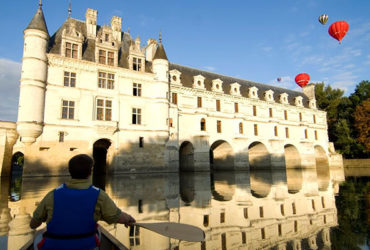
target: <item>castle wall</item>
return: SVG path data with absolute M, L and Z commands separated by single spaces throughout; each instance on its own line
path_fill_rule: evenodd
M 13 146 L 15 142 L 17 137 L 16 126 L 15 122 L 8 122 L 0 121 L 0 176 L 8 176 L 10 175 L 11 165 L 11 160 L 13 152 Z

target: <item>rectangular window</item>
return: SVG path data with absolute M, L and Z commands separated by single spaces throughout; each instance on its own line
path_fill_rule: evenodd
M 244 208 L 244 218 L 247 219 L 248 219 L 248 208 Z
M 271 117 L 272 119 L 273 115 L 273 109 L 271 108 L 269 108 L 269 117 Z
M 200 108 L 202 107 L 202 97 L 197 97 L 197 107 Z
M 221 121 L 219 120 L 217 120 L 217 133 L 221 133 L 222 130 L 221 125 Z
M 234 103 L 234 109 L 235 113 L 238 113 L 239 111 L 238 103 Z
M 101 88 L 114 89 L 115 74 L 103 72 L 98 72 L 98 88 Z
M 225 212 L 221 212 L 223 213 L 220 213 L 220 223 L 224 223 L 225 221 Z
M 317 116 L 313 115 L 313 123 L 317 124 L 316 123 L 316 117 Z
M 77 59 L 78 55 L 78 45 L 76 44 L 72 44 L 72 58 L 73 58 Z
M 258 134 L 258 125 L 256 124 L 254 124 L 254 135 L 257 136 Z
M 243 123 L 241 123 L 243 122 L 239 123 L 239 134 L 243 134 Z
M 112 65 L 113 67 L 114 63 L 114 53 L 112 52 L 108 52 L 108 65 Z
M 76 83 L 76 73 L 72 72 L 66 72 L 65 70 L 64 75 L 64 86 L 69 87 L 75 87 Z
M 75 103 L 74 101 L 62 100 L 62 119 L 74 119 L 74 115 Z
M 314 211 L 316 210 L 315 204 L 315 201 L 313 200 L 311 200 L 313 212 Z
M 261 228 L 261 239 L 265 239 L 265 229 L 263 228 Z
M 318 134 L 316 130 L 314 132 L 315 140 L 318 140 Z
M 177 93 L 172 93 L 172 103 L 176 105 L 177 105 L 178 101 L 177 97 Z
M 323 217 L 323 221 L 325 225 L 327 222 L 327 218 L 325 214 Z
M 281 204 L 280 207 L 281 215 L 285 216 L 284 205 L 285 204 Z
M 65 52 L 65 56 L 68 57 L 77 59 L 78 57 L 78 45 L 73 43 L 66 42 Z
M 289 128 L 286 127 L 285 129 L 286 137 L 287 138 L 289 138 Z
M 325 208 L 325 201 L 324 197 L 321 197 L 322 208 Z
M 216 100 L 216 111 L 220 111 L 221 109 L 221 107 L 220 100 Z
M 278 224 L 278 235 L 281 236 L 282 236 L 282 225 L 280 224 Z
M 64 142 L 64 139 L 65 133 L 61 131 L 59 133 L 59 142 Z
M 111 121 L 112 117 L 112 101 L 110 100 L 101 99 L 97 99 L 97 110 L 96 115 L 97 113 L 96 119 L 99 120 Z
M 274 128 L 274 136 L 278 136 L 278 128 L 276 125 Z
M 308 139 L 308 132 L 306 128 L 304 131 L 305 139 Z
M 302 121 L 302 113 L 300 111 L 299 116 L 299 121 Z
M 133 58 L 133 70 L 137 71 L 141 71 L 141 64 L 142 60 L 138 58 L 134 57 Z
M 206 131 L 206 120 L 203 118 L 202 117 L 200 124 L 201 131 Z
M 253 116 L 257 116 L 257 110 L 255 105 L 253 105 Z
M 139 137 L 139 147 L 142 148 L 143 148 L 144 144 L 144 137 Z
M 220 249 L 224 250 L 227 250 L 226 239 L 226 233 L 222 233 L 221 236 L 221 242 L 222 248 Z
M 203 226 L 206 227 L 209 225 L 209 215 L 204 215 L 203 220 Z
M 246 232 L 242 232 L 242 244 L 246 244 Z
M 295 203 L 292 203 L 292 212 L 295 216 L 296 212 L 296 207 Z
M 174 119 L 170 118 L 168 120 L 169 123 L 168 124 L 169 127 L 173 127 L 173 120 Z
M 99 63 L 104 64 L 106 64 L 106 51 L 104 50 L 99 50 Z
M 298 232 L 298 222 L 296 221 L 294 221 L 294 232 Z
M 284 119 L 287 120 L 288 120 L 288 115 L 286 110 L 284 110 Z
M 132 111 L 132 124 L 141 124 L 141 109 L 137 108 L 133 108 Z
M 138 226 L 130 226 L 130 230 L 129 235 L 130 246 L 136 246 L 140 245 L 140 227 Z
M 133 96 L 141 96 L 142 84 L 137 83 L 133 83 Z
M 259 210 L 260 218 L 263 218 L 264 216 L 264 210 L 262 206 L 258 208 L 260 209 Z

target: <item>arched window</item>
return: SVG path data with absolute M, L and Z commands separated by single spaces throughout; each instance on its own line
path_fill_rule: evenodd
M 243 124 L 241 121 L 239 124 L 239 134 L 243 134 Z
M 206 131 L 206 121 L 203 117 L 200 122 L 200 127 L 201 131 Z

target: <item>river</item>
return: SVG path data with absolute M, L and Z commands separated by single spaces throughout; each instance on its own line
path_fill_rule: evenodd
M 200 227 L 205 231 L 206 239 L 203 243 L 186 242 L 168 238 L 142 228 L 127 229 L 121 225 L 111 225 L 100 223 L 129 248 L 138 250 L 145 249 L 198 249 L 202 250 L 207 249 L 322 249 L 369 249 L 370 201 L 369 177 L 346 177 L 345 182 L 336 171 L 322 173 L 315 170 L 289 169 L 285 171 L 254 170 L 250 172 L 217 172 L 153 174 L 137 174 L 110 176 L 93 182 L 104 189 L 121 209 L 131 214 L 140 222 L 180 222 Z M 68 177 L 46 177 L 24 178 L 19 177 L 10 181 L 5 178 L 1 179 L 1 190 L 0 207 L 2 212 L 0 220 L 0 249 L 17 249 L 33 236 L 28 226 L 29 220 L 37 204 L 45 194 L 65 181 Z

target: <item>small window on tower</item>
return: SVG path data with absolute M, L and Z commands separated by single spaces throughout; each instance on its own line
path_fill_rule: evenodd
M 64 138 L 65 134 L 63 131 L 60 131 L 59 134 L 59 142 L 64 142 Z

